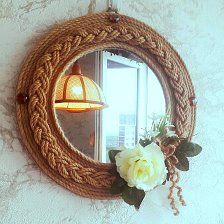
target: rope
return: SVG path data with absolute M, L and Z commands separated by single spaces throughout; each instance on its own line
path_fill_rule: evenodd
M 171 91 L 174 122 L 176 129 L 176 133 L 181 137 L 191 137 L 193 131 L 194 125 L 195 110 L 190 107 L 188 100 L 189 96 L 194 95 L 193 88 L 188 74 L 184 64 L 178 55 L 168 43 L 153 30 L 144 24 L 129 17 L 120 15 L 121 19 L 119 23 L 115 24 L 111 24 L 108 19 L 109 13 L 99 13 L 101 14 L 89 15 L 72 20 L 54 28 L 35 48 L 24 63 L 17 86 L 17 93 L 28 91 L 29 99 L 28 109 L 22 105 L 17 105 L 17 116 L 19 126 L 24 143 L 35 160 L 46 173 L 57 182 L 79 195 L 102 199 L 112 197 L 108 191 L 115 177 L 112 171 L 115 168 L 110 164 L 103 164 L 92 160 L 76 150 L 72 151 L 67 149 L 72 147 L 67 141 L 57 123 L 55 125 L 55 119 L 53 114 L 52 93 L 57 75 L 63 66 L 76 56 L 82 52 L 88 53 L 88 52 L 101 49 L 105 46 L 129 49 L 134 53 L 143 59 L 143 61 L 156 63 L 155 70 L 162 69 L 164 72 L 162 80 L 166 80 L 163 87 L 165 92 L 170 92 L 166 89 L 166 85 Z M 174 173 L 172 178 L 178 175 Z M 51 127 L 56 127 L 56 131 Z M 181 191 L 178 187 L 179 195 Z
M 175 168 L 175 164 L 172 162 L 171 161 L 170 157 L 168 160 L 167 158 L 168 170 L 170 175 L 170 179 L 171 185 L 169 191 L 168 198 L 170 201 L 171 208 L 173 209 L 174 213 L 174 215 L 178 215 L 179 213 L 179 211 L 177 207 L 176 208 L 175 200 L 173 194 L 174 194 L 174 190 L 176 187 L 177 191 L 177 195 L 180 202 L 182 206 L 186 206 L 186 204 L 181 193 L 182 193 L 182 188 L 177 185 L 179 181 L 179 174 L 176 170 Z M 178 162 L 177 158 L 176 161 Z
M 118 8 L 119 2 L 118 0 L 108 0 L 108 12 L 114 11 L 112 12 L 118 12 Z

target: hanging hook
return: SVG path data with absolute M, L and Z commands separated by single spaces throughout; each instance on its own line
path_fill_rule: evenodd
M 108 10 L 106 11 L 110 12 L 114 12 L 117 13 L 118 11 L 118 0 L 108 0 Z
M 107 13 L 108 11 L 110 15 L 109 16 L 109 21 L 113 23 L 118 23 L 120 20 L 120 15 L 118 13 L 118 0 L 108 0 L 108 8 Z

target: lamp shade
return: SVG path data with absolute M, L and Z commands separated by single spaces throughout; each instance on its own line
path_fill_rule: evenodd
M 65 110 L 71 112 L 84 112 L 92 110 L 99 110 L 105 108 L 106 104 L 105 102 L 105 98 L 100 87 L 91 79 L 81 74 L 81 68 L 76 61 L 72 69 L 72 73 L 65 75 L 61 77 L 57 84 L 56 90 L 55 109 L 61 110 Z

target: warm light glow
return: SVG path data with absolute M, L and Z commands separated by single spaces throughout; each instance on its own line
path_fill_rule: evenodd
M 65 75 L 59 79 L 56 90 L 55 109 L 61 110 L 65 110 L 69 112 L 83 112 L 93 110 L 99 110 L 105 108 L 106 104 L 104 96 L 100 87 L 91 79 L 81 74 L 80 66 L 75 63 L 72 70 L 72 74 Z
M 79 95 L 83 93 L 82 89 L 83 88 L 79 86 L 75 86 L 73 87 L 72 88 L 72 92 L 77 95 Z

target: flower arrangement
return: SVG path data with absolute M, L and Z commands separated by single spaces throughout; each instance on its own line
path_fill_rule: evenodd
M 185 206 L 185 202 L 182 195 L 182 189 L 178 186 L 179 176 L 177 169 L 184 171 L 189 170 L 189 162 L 188 157 L 192 157 L 198 155 L 202 149 L 199 145 L 191 142 L 187 139 L 181 138 L 175 133 L 175 126 L 171 124 L 169 115 L 161 116 L 152 116 L 152 125 L 150 130 L 145 129 L 138 144 L 133 149 L 129 149 L 122 147 L 116 150 L 109 150 L 109 157 L 112 163 L 116 164 L 116 169 L 117 175 L 111 187 L 111 194 L 120 194 L 124 201 L 130 205 L 134 205 L 138 210 L 145 196 L 145 192 L 153 189 L 159 185 L 164 184 L 169 180 L 171 183 L 168 198 L 175 215 L 179 215 L 179 211 L 176 206 L 173 194 L 175 189 L 177 190 L 177 195 L 182 205 Z

